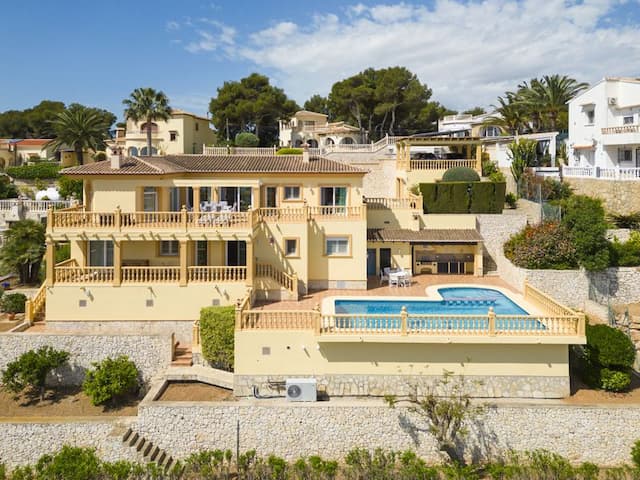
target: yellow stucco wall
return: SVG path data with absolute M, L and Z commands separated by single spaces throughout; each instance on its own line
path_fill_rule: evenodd
M 459 374 L 504 376 L 509 375 L 568 376 L 568 345 L 454 344 L 376 343 L 320 343 L 312 331 L 262 331 L 236 331 L 236 344 L 235 373 L 241 375 L 325 375 L 329 374 L 374 375 L 380 374 L 393 375 L 405 374 L 440 375 L 444 369 Z M 263 355 L 263 347 L 270 347 L 270 355 Z
M 472 214 L 423 214 L 422 219 L 425 229 L 467 229 L 476 230 L 476 216 Z

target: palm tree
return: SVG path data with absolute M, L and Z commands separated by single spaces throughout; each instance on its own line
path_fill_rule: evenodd
M 157 120 L 169 120 L 172 111 L 167 96 L 161 91 L 157 91 L 152 88 L 137 88 L 130 94 L 130 98 L 124 100 L 123 103 L 126 107 L 124 114 L 126 119 L 130 119 L 135 122 L 145 121 L 147 141 L 147 155 L 152 156 L 152 134 L 151 123 Z
M 55 119 L 51 122 L 56 136 L 57 137 L 47 144 L 47 145 L 57 149 L 68 146 L 73 148 L 79 165 L 83 164 L 83 154 L 84 150 L 90 148 L 97 151 L 106 138 L 109 127 L 105 122 L 104 117 L 100 116 L 96 110 L 79 105 L 73 108 L 70 108 L 56 115 Z
M 33 220 L 28 219 L 12 223 L 8 230 L 4 233 L 4 243 L 0 251 L 0 263 L 6 268 L 19 274 L 21 283 L 26 284 L 30 284 L 37 283 L 40 267 L 45 249 L 45 230 L 42 224 Z
M 522 105 L 515 101 L 513 93 L 508 92 L 504 97 L 498 97 L 499 106 L 493 105 L 494 113 L 483 121 L 483 126 L 495 126 L 499 127 L 504 131 L 511 135 L 517 135 L 525 132 L 527 128 L 528 119 L 525 111 Z

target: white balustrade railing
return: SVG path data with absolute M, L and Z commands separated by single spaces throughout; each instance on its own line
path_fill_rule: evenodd
M 8 199 L 0 200 L 0 211 L 9 211 L 14 207 L 20 205 L 28 211 L 45 213 L 50 208 L 56 209 L 69 208 L 72 204 L 71 200 L 52 201 L 48 200 L 30 200 Z
M 568 177 L 578 177 L 576 178 L 585 177 L 593 177 L 595 171 L 594 167 L 574 167 L 566 166 L 562 168 L 562 172 L 563 176 Z
M 640 180 L 640 168 L 634 167 L 589 167 L 574 167 L 564 166 L 562 172 L 564 177 L 573 178 L 594 178 L 606 180 L 620 180 L 625 181 Z
M 636 133 L 640 132 L 640 125 L 636 124 L 631 125 L 627 125 L 610 127 L 606 127 L 601 129 L 602 134 L 615 134 L 632 133 Z

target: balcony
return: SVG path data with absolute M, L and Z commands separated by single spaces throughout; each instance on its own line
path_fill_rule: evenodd
M 570 167 L 566 166 L 562 168 L 562 175 L 567 178 L 589 178 L 614 181 L 636 181 L 640 180 L 640 168 L 630 167 L 611 167 L 605 168 L 589 166 L 583 167 Z
M 602 144 L 606 146 L 613 145 L 619 145 L 636 144 L 640 143 L 640 125 L 636 124 L 630 124 L 628 125 L 618 126 L 602 128 L 601 130 L 602 136 Z

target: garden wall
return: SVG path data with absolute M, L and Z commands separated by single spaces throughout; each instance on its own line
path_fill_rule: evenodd
M 100 361 L 107 357 L 115 357 L 121 355 L 128 355 L 138 368 L 145 383 L 170 365 L 172 352 L 171 335 L 92 335 L 74 334 L 70 335 L 43 333 L 38 334 L 30 333 L 2 333 L 0 337 L 0 370 L 4 369 L 8 363 L 14 360 L 24 352 L 44 346 L 50 346 L 56 349 L 70 352 L 70 366 L 62 369 L 50 382 L 67 385 L 77 385 L 82 383 L 86 369 L 91 367 L 91 363 Z
M 573 188 L 575 194 L 585 195 L 602 199 L 606 210 L 609 212 L 619 214 L 628 214 L 638 210 L 638 200 L 640 197 L 640 182 L 636 181 L 612 181 L 589 178 L 573 178 L 565 177 L 565 181 Z
M 403 409 L 390 409 L 379 400 L 370 402 L 334 401 L 311 404 L 292 404 L 263 400 L 241 405 L 194 403 L 153 403 L 140 406 L 138 424 L 134 428 L 175 457 L 182 457 L 199 450 L 220 448 L 235 451 L 237 421 L 240 429 L 240 451 L 255 449 L 263 455 L 272 453 L 292 460 L 302 456 L 318 454 L 331 458 L 342 458 L 351 449 L 358 447 L 373 449 L 378 447 L 395 450 L 414 449 L 429 462 L 437 462 L 440 457 L 429 434 L 415 431 L 412 426 L 425 427 L 416 416 Z M 631 446 L 640 436 L 637 430 L 628 426 L 640 423 L 640 407 L 585 407 L 561 405 L 553 406 L 528 405 L 502 406 L 489 408 L 483 418 L 470 428 L 468 456 L 480 456 L 512 449 L 521 451 L 545 448 L 567 457 L 574 462 L 588 461 L 604 465 L 613 465 L 629 461 Z

